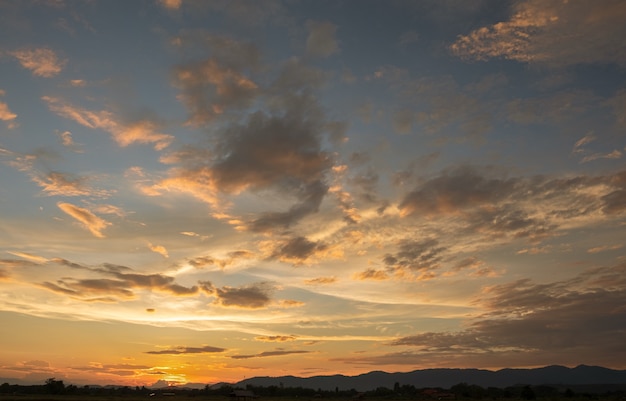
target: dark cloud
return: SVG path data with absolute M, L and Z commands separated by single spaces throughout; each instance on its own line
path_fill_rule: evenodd
M 519 184 L 519 179 L 489 178 L 472 167 L 467 166 L 448 171 L 444 171 L 441 176 L 426 181 L 416 189 L 405 196 L 399 206 L 403 213 L 408 214 L 432 215 L 457 213 L 478 206 L 487 206 L 496 204 L 512 196 L 515 192 Z
M 227 258 L 219 259 L 209 256 L 203 256 L 190 259 L 187 260 L 187 263 L 192 266 L 199 269 L 209 266 L 217 265 L 221 268 L 224 268 L 234 263 L 240 259 L 248 259 L 254 256 L 252 252 L 245 250 L 241 250 L 237 251 L 234 251 L 227 253 Z
M 190 347 L 181 346 L 157 351 L 146 351 L 145 353 L 149 354 L 160 355 L 171 355 L 190 354 L 213 353 L 218 353 L 226 350 L 222 348 L 210 346 L 196 347 Z
M 456 221 L 464 225 L 461 231 L 468 235 L 481 235 L 491 238 L 507 237 L 516 238 L 524 238 L 532 242 L 537 242 L 554 235 L 566 221 L 591 215 L 602 215 L 609 216 L 622 213 L 626 208 L 626 173 L 620 172 L 613 175 L 586 176 L 582 175 L 563 178 L 555 178 L 547 176 L 514 177 L 510 178 L 496 175 L 488 169 L 465 166 L 445 171 L 438 176 L 422 182 L 400 202 L 399 207 L 404 216 L 447 217 L 455 217 Z
M 607 214 L 617 214 L 626 211 L 626 171 L 622 171 L 614 175 L 610 180 L 616 189 L 610 193 L 602 197 L 603 205 L 603 211 Z
M 238 287 L 225 286 L 220 288 L 215 286 L 210 282 L 204 281 L 199 283 L 204 291 L 212 296 L 216 297 L 215 303 L 227 307 L 237 307 L 253 309 L 263 308 L 270 304 L 271 300 L 271 294 L 275 289 L 270 283 L 264 282 Z
M 262 357 L 279 356 L 298 354 L 310 353 L 312 351 L 296 350 L 277 350 L 273 351 L 266 351 L 258 354 L 246 355 L 234 355 L 230 358 L 237 359 L 246 359 Z
M 367 170 L 359 174 L 355 174 L 354 176 L 350 177 L 348 181 L 350 185 L 354 186 L 356 189 L 356 194 L 358 198 L 367 202 L 374 203 L 378 201 L 378 196 L 379 192 L 377 187 L 380 176 L 372 168 L 368 168 Z
M 286 241 L 277 247 L 272 255 L 273 258 L 283 261 L 292 263 L 296 265 L 304 263 L 308 259 L 317 253 L 326 250 L 328 246 L 318 241 L 314 242 L 309 240 L 305 237 L 296 237 Z
M 297 336 L 289 335 L 276 335 L 272 336 L 259 336 L 255 337 L 255 340 L 266 342 L 280 342 L 293 341 L 297 339 Z
M 228 53 L 217 52 L 214 58 L 186 67 L 180 67 L 177 73 L 183 89 L 183 96 L 193 119 L 203 122 L 217 118 L 222 114 L 228 117 L 220 127 L 211 133 L 211 149 L 184 149 L 184 153 L 172 153 L 168 160 L 181 163 L 181 167 L 171 170 L 172 176 L 159 187 L 172 187 L 189 192 L 216 207 L 220 195 L 237 195 L 244 191 L 257 192 L 272 191 L 293 203 L 286 210 L 262 212 L 243 222 L 242 226 L 254 232 L 265 232 L 290 227 L 306 216 L 316 212 L 328 191 L 327 176 L 333 164 L 332 154 L 323 149 L 324 138 L 330 141 L 345 134 L 346 123 L 328 120 L 314 93 L 328 80 L 326 74 L 295 59 L 290 59 L 283 64 L 275 77 L 258 80 L 270 84 L 259 86 L 246 77 L 239 57 L 225 65 Z M 236 112 L 251 105 L 251 100 L 262 97 L 265 109 L 241 113 Z M 245 46 L 246 55 L 251 51 Z
M 403 240 L 398 244 L 398 252 L 394 254 L 386 254 L 383 259 L 384 264 L 390 269 L 395 270 L 400 270 L 407 269 L 415 271 L 429 271 L 439 268 L 442 257 L 442 253 L 446 251 L 445 247 L 439 245 L 439 241 L 435 239 L 426 239 L 421 241 Z
M 110 302 L 115 301 L 115 297 L 128 298 L 134 298 L 136 289 L 144 289 L 164 292 L 178 296 L 193 295 L 199 292 L 199 286 L 185 287 L 177 284 L 173 277 L 157 274 L 148 274 L 132 273 L 132 269 L 124 266 L 105 264 L 95 268 L 78 264 L 62 259 L 55 259 L 50 262 L 75 269 L 87 270 L 97 274 L 115 277 L 111 278 L 67 279 L 59 280 L 55 283 L 47 282 L 42 283 L 41 286 L 51 291 L 82 299 L 86 301 L 97 301 Z
M 611 355 L 623 347 L 621 338 L 626 326 L 626 264 L 591 269 L 569 280 L 541 284 L 525 279 L 488 288 L 476 303 L 486 311 L 463 331 L 449 333 L 445 332 L 423 333 L 394 340 L 391 345 L 418 347 L 423 355 L 430 352 L 436 353 L 449 352 L 459 354 L 482 354 L 489 358 L 506 357 L 512 352 L 525 352 L 530 357 L 543 360 L 570 355 L 568 362 L 593 361 L 599 355 Z
M 204 54 L 208 53 L 210 56 L 201 60 L 177 66 L 173 72 L 176 84 L 181 90 L 181 98 L 189 111 L 191 124 L 202 125 L 214 120 L 224 114 L 228 116 L 232 113 L 247 108 L 259 93 L 259 87 L 249 76 L 260 67 L 261 54 L 255 45 L 251 43 L 238 41 L 228 37 L 210 34 L 200 31 L 185 31 L 173 41 L 186 50 L 192 50 L 199 49 Z

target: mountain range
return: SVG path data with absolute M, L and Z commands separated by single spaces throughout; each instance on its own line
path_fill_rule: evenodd
M 254 377 L 238 382 L 234 386 L 244 388 L 248 385 L 265 387 L 272 386 L 297 387 L 319 389 L 329 391 L 354 389 L 358 391 L 370 391 L 379 387 L 394 388 L 395 384 L 404 385 L 412 385 L 418 388 L 435 387 L 448 388 L 460 383 L 474 384 L 483 387 L 505 387 L 519 385 L 615 385 L 626 386 L 626 370 L 616 370 L 595 366 L 580 365 L 574 368 L 570 368 L 562 366 L 549 366 L 531 369 L 514 369 L 508 368 L 495 371 L 476 369 L 427 369 L 401 373 L 390 373 L 379 371 L 374 371 L 356 376 L 333 375 L 329 376 L 316 376 L 304 378 L 292 376 L 270 377 Z
M 582 365 L 572 368 L 554 365 L 539 368 L 525 369 L 508 368 L 495 371 L 478 369 L 445 368 L 416 370 L 409 372 L 388 373 L 381 371 L 374 371 L 356 376 L 334 375 L 306 377 L 287 376 L 273 377 L 253 377 L 234 383 L 219 383 L 208 386 L 215 388 L 227 385 L 237 388 L 245 388 L 249 385 L 263 387 L 269 386 L 318 389 L 326 391 L 344 390 L 369 391 L 382 387 L 392 389 L 396 386 L 411 385 L 417 388 L 427 388 L 431 387 L 448 388 L 460 383 L 480 386 L 484 388 L 491 387 L 502 388 L 519 385 L 547 385 L 563 388 L 568 387 L 582 389 L 593 389 L 589 392 L 616 390 L 626 391 L 626 370 L 616 370 L 603 367 Z M 44 384 L 41 382 L 36 383 L 13 378 L 0 378 L 0 383 L 27 385 Z M 207 385 L 203 383 L 187 383 L 176 387 L 182 389 L 202 389 Z M 160 380 L 147 387 L 154 389 L 168 388 L 168 382 Z M 98 385 L 92 387 L 108 387 Z M 66 384 L 72 383 L 68 379 Z

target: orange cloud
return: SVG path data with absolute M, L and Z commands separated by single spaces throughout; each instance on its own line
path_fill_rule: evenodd
M 529 63 L 541 63 L 558 66 L 582 63 L 616 63 L 622 66 L 626 65 L 626 55 L 623 51 L 623 38 L 626 33 L 626 27 L 623 22 L 626 17 L 626 4 L 618 0 L 607 0 L 588 2 L 582 2 L 555 0 L 527 0 L 515 4 L 510 20 L 477 29 L 466 35 L 460 35 L 450 48 L 455 55 L 469 59 L 484 60 L 495 57 L 499 57 Z
M 59 60 L 56 54 L 51 49 L 43 48 L 39 48 L 37 49 L 26 49 L 14 51 L 9 53 L 17 59 L 23 67 L 32 71 L 34 75 L 42 77 L 52 77 L 60 73 L 67 61 L 63 60 Z
M 17 118 L 17 114 L 13 113 L 9 108 L 7 104 L 3 102 L 0 102 L 0 120 L 8 122 L 8 126 L 9 128 L 13 128 L 17 125 L 16 124 L 14 120 Z M 4 96 L 5 92 L 2 90 L 0 90 L 0 96 Z
M 164 246 L 160 245 L 154 245 L 150 243 L 148 243 L 148 246 L 150 250 L 161 255 L 166 258 L 170 257 L 169 256 L 167 249 Z
M 84 126 L 94 129 L 102 129 L 110 133 L 117 144 L 121 147 L 126 147 L 134 143 L 154 144 L 155 150 L 161 150 L 169 146 L 173 139 L 173 136 L 156 132 L 156 124 L 150 121 L 142 120 L 129 123 L 123 123 L 117 120 L 111 112 L 104 110 L 95 112 L 68 104 L 57 98 L 45 96 L 41 98 L 48 104 L 48 106 L 51 110 L 61 116 L 72 120 Z
M 102 231 L 112 224 L 100 218 L 88 210 L 68 203 L 60 202 L 56 204 L 61 210 L 78 221 L 96 237 L 103 238 Z
M 389 276 L 386 271 L 382 270 L 376 270 L 371 268 L 356 274 L 355 273 L 354 278 L 358 280 L 370 280 L 381 281 L 389 279 Z
M 337 282 L 337 278 L 333 276 L 334 277 L 321 277 L 308 280 L 305 280 L 305 284 L 310 285 L 324 285 L 331 284 Z
M 159 3 L 164 7 L 168 9 L 176 10 L 180 8 L 182 5 L 182 0 L 159 0 Z

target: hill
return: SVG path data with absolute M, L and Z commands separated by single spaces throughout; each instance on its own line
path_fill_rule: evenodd
M 236 387 L 244 387 L 248 385 L 265 387 L 272 386 L 295 387 L 318 389 L 329 391 L 354 389 L 358 391 L 370 391 L 379 387 L 394 388 L 395 384 L 404 385 L 412 385 L 418 388 L 433 387 L 449 388 L 458 383 L 474 384 L 483 387 L 505 387 L 517 385 L 610 385 L 626 385 L 626 370 L 616 370 L 595 366 L 580 365 L 574 368 L 570 368 L 562 366 L 550 366 L 532 369 L 504 369 L 495 371 L 476 369 L 428 369 L 402 373 L 390 373 L 379 371 L 374 371 L 356 376 L 333 375 L 329 376 L 316 376 L 304 378 L 292 376 L 270 377 L 254 377 L 236 383 Z

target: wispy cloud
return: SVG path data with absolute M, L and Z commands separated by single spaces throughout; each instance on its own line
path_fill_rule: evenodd
M 560 66 L 583 63 L 616 63 L 622 66 L 626 65 L 626 59 L 619 39 L 626 34 L 623 21 L 626 16 L 626 8 L 622 2 L 613 0 L 605 0 L 588 3 L 565 2 L 558 0 L 543 1 L 537 0 L 525 0 L 515 4 L 509 20 L 476 29 L 467 35 L 460 35 L 450 48 L 454 54 L 469 59 L 484 60 L 494 57 L 501 57 L 522 62 Z
M 195 347 L 179 346 L 177 347 L 171 348 L 155 351 L 146 351 L 145 353 L 149 354 L 158 355 L 172 355 L 191 354 L 218 353 L 226 351 L 224 348 L 209 346 Z
M 237 359 L 245 359 L 265 357 L 280 356 L 290 355 L 295 354 L 305 354 L 313 351 L 295 350 L 279 350 L 272 351 L 267 351 L 256 354 L 244 355 L 234 355 L 230 358 Z
M 9 129 L 16 128 L 17 126 L 16 119 L 18 114 L 13 113 L 5 102 L 0 102 L 0 120 L 5 121 Z M 5 94 L 4 90 L 0 90 L 0 96 L 4 96 Z
M 97 216 L 89 210 L 85 208 L 82 208 L 72 204 L 64 202 L 60 202 L 56 204 L 61 210 L 79 222 L 96 237 L 100 238 L 104 238 L 102 231 L 112 224 L 111 223 Z
M 24 68 L 31 70 L 34 75 L 48 78 L 58 75 L 62 70 L 67 60 L 60 60 L 54 51 L 48 48 L 36 48 L 34 49 L 22 49 L 9 52 L 9 54 L 16 58 Z
M 289 335 L 274 335 L 272 336 L 259 336 L 255 337 L 255 340 L 265 342 L 280 342 L 293 341 L 297 339 L 298 338 L 297 336 Z
M 174 138 L 173 136 L 166 134 L 158 133 L 158 124 L 152 121 L 145 120 L 141 120 L 129 122 L 122 122 L 115 117 L 112 112 L 104 110 L 100 111 L 92 111 L 75 106 L 65 102 L 60 99 L 47 96 L 41 98 L 47 103 L 50 110 L 81 125 L 94 129 L 101 129 L 110 133 L 117 144 L 121 147 L 126 147 L 134 143 L 147 144 L 154 144 L 155 150 L 162 150 L 171 144 Z
M 150 243 L 148 243 L 148 246 L 151 251 L 159 254 L 166 258 L 170 257 L 169 256 L 167 249 L 163 246 L 161 245 L 157 245 Z

